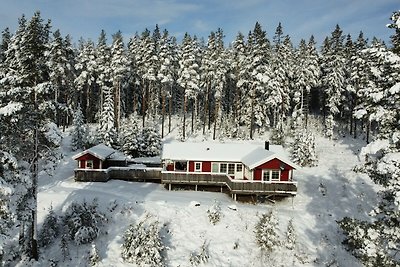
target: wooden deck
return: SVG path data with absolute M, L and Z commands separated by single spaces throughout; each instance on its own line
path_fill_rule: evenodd
M 242 180 L 234 180 L 226 175 L 217 175 L 204 173 L 194 174 L 161 171 L 161 168 L 156 168 L 136 169 L 116 167 L 110 167 L 111 168 L 101 170 L 75 169 L 75 180 L 85 182 L 106 182 L 111 179 L 141 182 L 155 182 L 167 185 L 178 185 L 221 186 L 221 189 L 225 188 L 233 195 L 279 195 L 288 196 L 297 194 L 297 182 L 269 182 Z
M 161 182 L 164 184 L 209 185 L 213 185 L 226 186 L 232 194 L 240 194 L 263 195 L 269 195 L 273 194 L 278 195 L 297 195 L 297 182 L 264 182 L 258 181 L 238 180 L 234 180 L 225 175 L 199 174 L 193 174 L 170 172 L 163 171 L 161 175 Z
M 106 182 L 111 179 L 142 182 L 140 181 L 157 182 L 161 182 L 161 168 L 134 169 L 129 168 L 113 167 L 109 167 L 111 168 L 100 170 L 75 169 L 75 181 L 90 182 Z

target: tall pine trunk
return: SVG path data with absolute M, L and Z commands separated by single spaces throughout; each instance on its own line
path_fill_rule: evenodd
M 183 112 L 183 119 L 182 132 L 182 136 L 184 140 L 186 137 L 186 119 L 187 103 L 187 97 L 188 96 L 184 95 Z M 184 93 L 185 95 L 185 92 Z
M 166 103 L 165 98 L 166 98 L 164 90 L 163 89 L 162 96 L 162 122 L 161 137 L 162 139 L 164 136 L 164 130 L 165 114 L 165 101 Z

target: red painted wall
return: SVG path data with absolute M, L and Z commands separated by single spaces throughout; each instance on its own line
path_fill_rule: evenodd
M 76 159 L 81 161 L 81 165 L 78 167 L 83 168 L 85 168 L 87 159 L 88 160 L 93 160 L 93 169 L 99 169 L 100 167 L 100 159 L 99 159 L 88 153 L 87 153 Z
M 194 162 L 193 161 L 189 161 L 189 172 L 194 172 Z
M 211 162 L 209 161 L 204 161 L 202 164 L 202 172 L 211 172 Z
M 273 159 L 259 166 L 254 169 L 254 180 L 261 180 L 262 173 L 262 169 L 272 169 L 279 170 L 282 162 L 281 161 L 277 159 Z M 281 175 L 280 180 L 283 181 L 288 181 L 289 175 L 289 171 L 293 169 L 293 167 L 287 164 L 285 164 L 285 169 L 283 170 L 281 170 Z

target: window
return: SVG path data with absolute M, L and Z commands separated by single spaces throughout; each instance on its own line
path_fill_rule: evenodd
M 269 170 L 266 169 L 262 170 L 262 177 L 263 181 L 279 181 L 280 179 L 280 170 Z
M 236 172 L 242 172 L 242 166 L 243 168 L 242 164 L 237 164 L 236 167 Z
M 263 170 L 262 175 L 262 180 L 265 181 L 270 181 L 269 172 L 269 170 Z
M 214 162 L 212 164 L 212 173 L 218 173 L 219 171 L 219 164 Z
M 202 163 L 200 162 L 195 162 L 195 171 L 197 172 L 201 172 L 202 168 Z
M 175 163 L 175 171 L 186 171 L 187 169 L 187 162 L 185 161 L 178 161 L 176 162 Z
M 93 160 L 87 160 L 86 163 L 86 169 L 93 169 Z
M 233 175 L 235 174 L 235 164 L 231 163 L 229 163 L 228 166 L 228 174 Z
M 220 163 L 220 173 L 227 173 L 227 164 L 225 163 Z
M 278 170 L 271 170 L 271 180 L 275 181 L 279 181 L 280 179 L 280 171 Z

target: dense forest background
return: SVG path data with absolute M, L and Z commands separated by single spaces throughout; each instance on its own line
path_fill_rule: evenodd
M 294 45 L 280 23 L 270 40 L 258 22 L 246 36 L 240 32 L 232 44 L 226 45 L 222 28 L 210 33 L 206 41 L 186 33 L 181 42 L 157 26 L 151 31 L 147 29 L 124 42 L 121 32 L 114 33 L 110 42 L 105 32 L 101 32 L 97 42 L 83 39 L 74 45 L 69 35 L 64 36 L 37 12 L 29 20 L 23 15 L 19 20 L 19 26 L 14 34 L 7 29 L 2 32 L 0 51 L 0 181 L 3 186 L 0 198 L 0 212 L 2 219 L 0 226 L 1 241 L 9 242 L 18 224 L 20 245 L 24 254 L 34 258 L 38 258 L 35 217 L 38 172 L 45 159 L 57 159 L 57 148 L 60 144 L 58 129 L 74 124 L 98 124 L 96 140 L 117 147 L 126 145 L 132 125 L 153 130 L 163 137 L 171 131 L 172 116 L 181 120 L 180 133 L 182 141 L 194 132 L 210 133 L 213 139 L 222 138 L 253 139 L 258 132 L 270 131 L 277 141 L 292 130 L 307 128 L 309 114 L 317 115 L 325 127 L 325 135 L 332 139 L 338 126 L 356 137 L 363 133 L 368 144 L 372 132 L 375 139 L 388 140 L 387 147 L 378 157 L 371 157 L 366 169 L 383 185 L 399 180 L 397 171 L 383 175 L 374 167 L 387 153 L 400 149 L 399 121 L 400 43 L 399 12 L 394 12 L 391 18 L 394 32 L 389 46 L 375 37 L 369 40 L 361 33 L 357 36 L 345 35 L 338 24 L 319 49 L 312 35 Z M 393 204 L 397 190 L 390 187 Z M 84 147 L 83 143 L 77 145 L 76 149 Z M 1 257 L 5 251 L 0 247 Z

